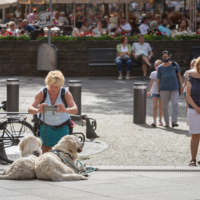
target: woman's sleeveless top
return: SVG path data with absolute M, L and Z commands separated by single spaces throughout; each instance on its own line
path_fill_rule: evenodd
M 46 113 L 45 114 L 45 122 L 44 119 L 43 114 L 42 112 L 41 117 L 40 119 L 46 124 L 50 126 L 57 126 L 62 124 L 67 121 L 70 117 L 71 116 L 67 113 L 60 113 L 49 111 Z M 59 92 L 59 94 L 56 101 L 54 105 L 59 104 L 63 104 L 64 106 L 64 104 L 61 98 L 61 93 L 62 87 Z M 49 105 L 49 106 L 52 105 L 51 102 L 48 91 L 47 89 L 47 96 L 45 101 L 43 102 L 45 103 Z M 43 89 L 41 89 L 42 94 L 43 92 L 44 87 Z M 37 115 L 39 119 L 39 112 Z M 67 89 L 65 95 L 68 92 Z

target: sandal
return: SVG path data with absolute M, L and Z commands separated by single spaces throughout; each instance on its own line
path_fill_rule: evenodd
M 169 124 L 166 124 L 165 127 L 168 128 L 169 128 Z
M 192 159 L 190 162 L 189 166 L 196 166 L 196 159 Z
M 156 124 L 154 123 L 151 124 L 152 127 L 156 127 Z
M 159 120 L 159 126 L 163 126 L 163 124 L 161 120 Z
M 175 128 L 173 127 L 178 127 L 180 125 L 175 122 L 172 122 L 172 127 Z

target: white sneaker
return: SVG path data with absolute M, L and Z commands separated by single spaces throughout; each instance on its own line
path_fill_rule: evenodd
M 130 79 L 129 75 L 126 75 L 126 79 L 129 80 Z
M 120 75 L 118 78 L 118 80 L 122 80 L 122 76 Z

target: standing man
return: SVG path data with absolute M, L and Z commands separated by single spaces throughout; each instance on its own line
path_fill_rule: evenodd
M 149 25 L 148 27 L 149 18 L 146 16 L 142 18 L 142 24 L 139 26 L 140 34 L 144 35 L 148 34 Z
M 153 64 L 150 63 L 151 58 L 153 55 L 152 49 L 150 45 L 150 44 L 145 42 L 144 35 L 140 34 L 139 36 L 138 34 L 138 42 L 133 43 L 132 48 L 132 55 L 138 63 L 138 64 L 142 64 L 142 67 L 144 79 L 145 81 L 147 78 L 146 74 L 147 70 L 147 64 L 149 67 L 153 67 Z
M 117 36 L 121 34 L 121 32 L 124 32 L 126 36 L 127 34 L 129 36 L 131 33 L 132 28 L 130 24 L 126 22 L 126 18 L 124 17 L 122 17 L 120 21 L 120 25 L 117 26 L 117 30 L 115 32 L 114 36 Z

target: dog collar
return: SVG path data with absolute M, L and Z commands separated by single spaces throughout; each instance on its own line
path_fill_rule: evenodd
M 33 153 L 32 151 L 32 155 L 35 155 L 37 157 L 41 156 L 40 155 L 38 151 L 34 151 Z

